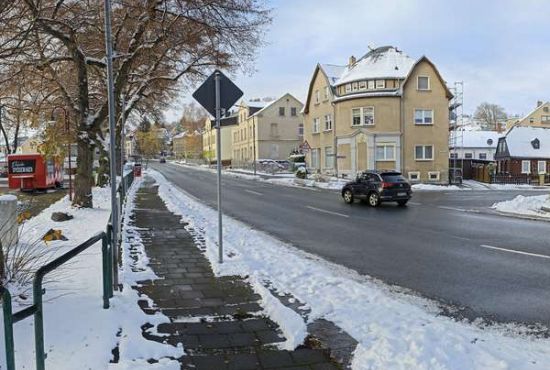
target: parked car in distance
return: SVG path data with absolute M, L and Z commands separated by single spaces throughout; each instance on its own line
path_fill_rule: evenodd
M 165 157 L 161 157 L 159 161 L 159 163 L 166 163 L 166 158 Z
M 412 196 L 411 184 L 402 176 L 400 172 L 392 171 L 363 171 L 358 175 L 356 180 L 347 183 L 342 190 L 342 197 L 346 203 L 351 204 L 357 199 L 366 201 L 372 207 L 377 207 L 383 202 L 396 202 L 400 206 L 405 206 Z

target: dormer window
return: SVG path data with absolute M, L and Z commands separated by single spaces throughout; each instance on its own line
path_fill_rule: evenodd
M 540 149 L 540 143 L 539 139 L 535 138 L 537 139 L 535 139 L 531 141 L 531 146 L 532 144 L 533 149 Z
M 373 80 L 369 80 L 368 83 L 368 88 L 369 90 L 373 90 L 375 87 L 375 81 Z
M 365 90 L 366 88 L 366 81 L 360 81 L 359 84 L 359 89 L 361 90 Z
M 493 144 L 493 140 L 492 139 L 488 139 L 487 141 L 487 145 L 490 146 Z
M 384 89 L 386 87 L 385 82 L 385 80 L 376 80 L 376 89 Z

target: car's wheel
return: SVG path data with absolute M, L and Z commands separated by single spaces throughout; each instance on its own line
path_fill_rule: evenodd
M 345 203 L 349 204 L 353 203 L 354 199 L 354 197 L 352 191 L 348 189 L 346 189 L 343 193 L 343 195 L 342 195 L 345 202 Z
M 369 206 L 374 207 L 375 207 L 379 206 L 381 202 L 380 197 L 377 192 L 373 192 L 369 194 L 368 198 L 368 202 Z
M 409 200 L 399 200 L 401 201 L 397 201 L 398 206 L 402 206 L 400 207 L 406 206 L 406 205 L 408 201 Z

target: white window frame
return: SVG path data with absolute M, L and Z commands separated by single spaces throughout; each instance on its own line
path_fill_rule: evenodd
M 349 83 L 345 85 L 345 92 L 347 93 L 351 92 L 351 84 Z
M 315 102 L 318 103 L 320 102 L 320 94 L 319 90 L 316 90 L 315 93 Z
M 366 90 L 367 86 L 367 82 L 364 80 L 362 81 L 360 81 L 359 84 L 359 90 Z
M 414 111 L 414 124 L 418 126 L 430 126 L 434 125 L 434 110 L 432 109 L 415 108 Z M 422 121 L 423 122 L 419 123 L 416 121 L 416 116 L 417 112 L 422 112 Z M 431 121 L 433 122 L 427 123 L 426 122 L 426 112 L 431 112 Z
M 430 76 L 420 75 L 418 76 L 417 77 L 417 90 L 422 91 L 430 91 L 431 89 L 431 81 Z M 426 89 L 422 88 L 421 90 L 419 82 L 421 78 L 427 78 L 427 87 Z
M 325 101 L 329 99 L 329 88 L 330 87 L 326 86 L 324 88 L 324 99 Z
M 434 161 L 435 153 L 434 154 L 434 149 L 435 149 L 433 144 L 419 144 L 414 146 L 414 155 L 415 161 Z M 432 147 L 432 157 L 430 158 L 426 158 L 426 147 Z M 417 154 L 417 147 L 421 147 L 423 148 L 422 151 L 423 154 L 422 158 L 418 158 L 416 154 Z
M 458 153 L 454 152 L 453 152 L 449 154 L 449 158 L 452 159 L 458 159 Z
M 325 146 L 325 168 L 333 168 L 334 166 L 334 154 L 331 146 L 327 146 L 326 148 Z M 329 157 L 329 150 L 331 155 Z M 328 152 L 327 150 L 328 148 Z
M 541 118 L 541 123 L 549 123 L 550 125 L 550 115 L 542 115 Z
M 413 182 L 417 182 L 421 180 L 420 179 L 421 173 L 418 171 L 408 172 L 408 177 L 409 181 Z M 412 178 L 415 176 L 416 176 L 416 178 Z
M 537 164 L 538 174 L 546 174 L 547 172 L 546 168 L 547 170 L 546 161 L 544 160 L 539 160 Z M 542 171 L 541 172 L 541 167 L 542 167 Z M 541 165 L 542 163 L 542 166 Z
M 385 89 L 386 87 L 386 81 L 384 80 L 376 80 L 376 89 Z
M 311 150 L 311 162 L 310 164 L 311 168 L 317 169 L 321 168 L 319 166 L 319 149 L 317 148 Z M 314 155 L 315 153 L 315 157 Z
M 373 80 L 368 80 L 367 84 L 368 82 L 367 89 L 370 90 L 374 90 L 375 88 L 375 81 Z
M 481 160 L 487 160 L 487 153 L 478 153 L 478 158 Z M 486 158 L 482 158 L 483 155 Z
M 396 161 L 396 144 L 394 143 L 377 143 L 376 146 L 375 150 L 376 156 L 376 161 L 379 162 L 391 162 Z M 384 148 L 384 154 L 383 158 L 379 158 L 378 155 L 378 148 L 380 147 Z M 387 158 L 386 153 L 387 155 L 386 148 L 391 147 L 392 151 L 392 158 Z
M 303 137 L 304 135 L 304 125 L 303 123 L 299 123 L 298 126 L 298 136 Z
M 320 132 L 320 119 L 319 117 L 315 117 L 313 120 L 312 131 L 313 134 L 316 134 Z
M 356 127 L 361 126 L 362 120 L 362 108 L 352 108 L 351 111 L 351 125 L 352 127 Z M 360 123 L 358 125 L 354 124 L 354 119 L 356 116 L 355 112 L 353 111 L 359 111 L 358 118 L 359 116 L 359 121 Z
M 428 180 L 431 181 L 440 181 L 440 172 L 438 171 L 429 171 L 428 174 Z M 436 177 L 434 178 L 432 178 L 432 175 L 436 175 Z
M 333 128 L 332 115 L 330 114 L 324 116 L 325 120 L 325 127 L 324 131 L 332 131 Z
M 473 153 L 469 152 L 465 152 L 467 153 L 464 153 L 464 159 L 473 159 Z
M 291 113 L 290 111 L 292 117 L 296 117 L 298 114 L 297 107 L 291 107 L 290 109 Z
M 352 127 L 373 126 L 375 125 L 375 111 L 374 106 L 368 106 L 364 107 L 360 107 L 352 108 L 351 111 L 351 125 Z M 355 111 L 359 110 L 360 124 L 358 125 L 354 124 L 354 109 Z M 367 114 L 372 115 L 372 123 L 366 124 L 365 122 L 365 118 Z
M 352 85 L 352 91 L 358 91 L 359 87 L 358 82 L 353 82 Z
M 529 160 L 522 160 L 521 167 L 521 173 L 524 174 L 530 174 L 531 172 L 531 161 Z M 527 167 L 527 169 L 524 168 Z

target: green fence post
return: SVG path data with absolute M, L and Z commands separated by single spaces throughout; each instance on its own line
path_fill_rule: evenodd
M 42 286 L 42 282 L 43 276 L 39 273 L 36 274 L 33 284 L 33 294 L 34 306 L 36 307 L 36 311 L 34 315 L 35 343 L 36 369 L 39 370 L 45 370 L 45 363 L 44 340 L 43 317 L 43 306 L 42 297 L 43 293 Z
M 13 331 L 13 320 L 11 299 L 11 295 L 9 291 L 4 287 L 0 287 L 1 290 L 3 290 L 2 294 L 3 304 L 4 333 L 5 342 L 6 362 L 7 370 L 15 370 L 14 340 Z

